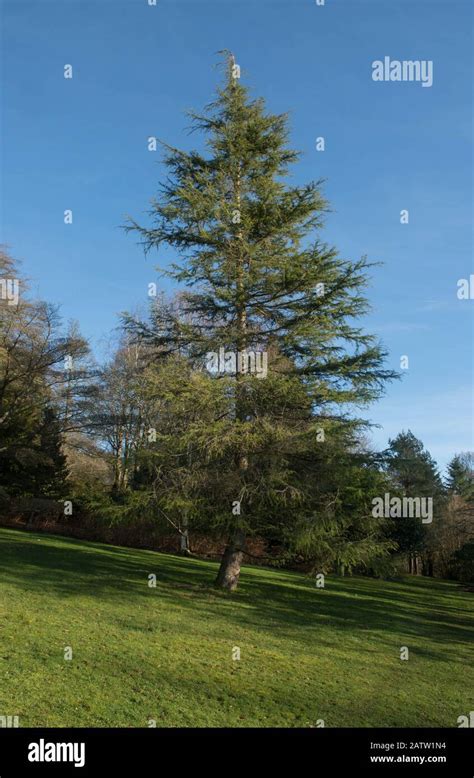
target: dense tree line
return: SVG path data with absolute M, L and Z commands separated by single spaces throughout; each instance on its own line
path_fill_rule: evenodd
M 29 297 L 25 280 L 19 279 L 23 297 L 16 307 L 0 300 L 0 498 L 4 516 L 11 509 L 23 510 L 43 498 L 47 515 L 54 499 L 59 506 L 72 501 L 73 513 L 62 518 L 68 524 L 82 523 L 87 516 L 99 525 L 156 526 L 157 534 L 176 533 L 181 551 L 192 554 L 195 535 L 233 538 L 236 526 L 244 528 L 246 538 L 237 551 L 245 558 L 247 539 L 256 537 L 265 541 L 270 563 L 284 565 L 300 564 L 316 572 L 366 572 L 390 576 L 398 570 L 470 580 L 474 578 L 474 458 L 471 452 L 453 456 L 444 481 L 424 445 L 408 430 L 389 442 L 388 450 L 375 453 L 366 442 L 367 425 L 359 418 L 323 413 L 308 394 L 304 379 L 288 369 L 289 359 L 272 350 L 266 380 L 245 374 L 248 398 L 244 423 L 238 419 L 235 407 L 235 374 L 213 374 L 186 346 L 167 353 L 157 335 L 163 322 L 186 326 L 188 313 L 181 300 L 152 302 L 148 320 L 125 330 L 111 360 L 100 368 L 92 362 L 87 344 L 74 326 L 64 332 L 56 310 Z M 373 500 L 386 495 L 413 498 L 427 497 L 433 499 L 433 521 L 424 524 L 419 516 L 374 516 Z M 19 271 L 6 252 L 0 255 L 0 278 L 19 278 Z M 243 478 L 239 462 L 243 449 L 249 462 Z
M 23 279 L 17 304 L 3 295 L 0 303 L 0 495 L 5 505 L 20 497 L 48 498 L 74 505 L 71 523 L 86 515 L 109 524 L 149 522 L 178 536 L 181 551 L 191 554 L 196 533 L 227 539 L 216 584 L 234 590 L 252 538 L 263 539 L 274 564 L 301 564 L 316 572 L 363 570 L 390 576 L 401 557 L 413 573 L 473 578 L 472 456 L 465 453 L 454 456 L 444 483 L 430 454 L 411 432 L 401 432 L 384 452 L 373 452 L 365 441 L 368 425 L 361 414 L 397 375 L 385 367 L 386 352 L 376 338 L 362 329 L 359 320 L 369 308 L 365 294 L 370 266 L 366 260 L 347 261 L 317 237 L 327 207 L 319 181 L 296 187 L 288 184 L 288 172 L 299 155 L 288 147 L 287 116 L 268 114 L 262 100 L 252 100 L 240 82 L 238 65 L 229 56 L 224 84 L 205 113 L 191 115 L 196 130 L 204 135 L 206 153 L 165 147 L 166 179 L 154 201 L 149 227 L 130 220 L 125 228 L 138 235 L 148 251 L 165 244 L 175 250 L 176 261 L 165 272 L 186 290 L 172 299 L 156 298 L 143 321 L 127 315 L 113 359 L 99 368 L 93 363 L 88 346 L 74 325 L 64 333 L 56 309 L 31 298 Z M 19 279 L 19 270 L 7 252 L 0 256 L 0 280 Z M 379 499 L 410 506 L 409 516 L 373 509 Z M 414 509 L 423 498 L 433 509 L 425 521 Z

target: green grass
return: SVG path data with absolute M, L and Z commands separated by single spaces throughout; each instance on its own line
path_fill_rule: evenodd
M 317 589 L 312 581 L 298 574 L 249 567 L 243 568 L 240 589 L 232 596 L 213 590 L 214 563 L 0 528 L 0 715 L 19 715 L 21 727 L 95 726 L 146 727 L 149 719 L 156 719 L 157 726 L 308 727 L 323 719 L 326 727 L 423 726 L 457 727 L 457 717 L 474 709 L 471 642 L 473 637 L 473 596 L 455 583 L 411 577 L 399 582 L 384 582 L 358 577 L 326 579 L 326 589 Z M 400 646 L 409 646 L 409 661 L 400 661 Z M 157 574 L 157 588 L 148 588 L 148 574 Z M 232 661 L 232 647 L 240 647 L 241 661 Z M 66 645 L 73 649 L 72 661 L 63 659 Z

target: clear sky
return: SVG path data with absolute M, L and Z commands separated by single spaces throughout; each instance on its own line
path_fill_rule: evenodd
M 369 409 L 367 416 L 382 427 L 372 433 L 376 446 L 385 447 L 390 436 L 410 427 L 443 468 L 453 453 L 472 448 L 472 315 L 474 300 L 457 299 L 457 281 L 472 274 L 472 3 L 468 0 L 326 0 L 322 7 L 313 0 L 158 0 L 154 7 L 145 0 L 7 0 L 2 3 L 3 51 L 3 191 L 2 236 L 43 298 L 59 304 L 65 320 L 76 319 L 100 359 L 121 311 L 134 309 L 146 301 L 148 283 L 158 279 L 153 267 L 170 259 L 170 252 L 145 257 L 134 236 L 119 229 L 127 214 L 147 222 L 146 210 L 163 173 L 158 154 L 147 150 L 147 138 L 152 135 L 187 149 L 200 143 L 186 132 L 185 109 L 199 109 L 209 102 L 219 77 L 217 50 L 232 49 L 254 96 L 264 96 L 272 112 L 291 112 L 292 145 L 304 152 L 293 181 L 326 178 L 325 193 L 333 207 L 321 237 L 338 247 L 342 256 L 354 259 L 364 254 L 384 265 L 375 269 L 369 295 L 373 309 L 366 326 L 380 335 L 390 353 L 388 364 L 398 369 L 403 354 L 410 359 L 402 381 L 389 386 L 385 397 Z M 433 86 L 424 88 L 420 82 L 377 82 L 372 79 L 372 62 L 386 58 L 433 62 Z M 73 210 L 73 225 L 64 225 L 64 210 Z M 64 79 L 64 65 L 73 65 L 73 79 Z M 409 224 L 400 224 L 400 211 L 409 211 Z M 317 137 L 325 138 L 325 151 L 316 151 Z

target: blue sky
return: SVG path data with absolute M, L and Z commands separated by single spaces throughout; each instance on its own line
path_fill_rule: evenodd
M 170 260 L 170 252 L 145 257 L 135 238 L 120 229 L 128 213 L 141 221 L 163 173 L 157 153 L 147 151 L 147 138 L 152 135 L 187 149 L 200 141 L 187 133 L 184 110 L 208 104 L 219 77 L 217 50 L 234 50 L 244 81 L 276 112 L 290 111 L 292 145 L 304 153 L 292 176 L 295 183 L 325 177 L 325 192 L 333 207 L 321 237 L 338 247 L 342 256 L 354 259 L 364 254 L 384 265 L 375 269 L 369 295 L 373 308 L 366 327 L 379 334 L 390 353 L 388 364 L 398 369 L 402 354 L 409 357 L 409 369 L 366 414 L 382 428 L 373 432 L 374 443 L 381 448 L 402 429 L 412 429 L 443 467 L 455 452 L 472 448 L 472 300 L 457 300 L 457 281 L 472 274 L 472 95 L 471 91 L 472 13 L 469 0 L 369 0 L 328 0 L 320 7 L 312 0 L 222 0 L 218 2 L 158 0 L 156 8 L 144 0 L 63 0 L 3 1 L 3 89 L 2 236 L 42 297 L 60 305 L 64 320 L 76 319 L 100 359 L 121 311 L 135 309 L 146 301 L 147 284 L 158 279 L 153 267 Z M 432 60 L 434 85 L 372 81 L 372 62 L 386 57 L 399 60 Z M 64 209 L 73 210 L 73 225 L 63 224 Z M 63 79 L 64 64 L 73 64 L 73 79 Z M 326 151 L 316 151 L 315 139 L 324 136 Z M 400 224 L 400 210 L 409 210 L 409 224 Z

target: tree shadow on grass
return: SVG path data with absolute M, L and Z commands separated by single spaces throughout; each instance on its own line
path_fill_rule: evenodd
M 474 615 L 468 613 L 469 602 L 453 585 L 448 599 L 446 582 L 441 582 L 430 579 L 410 579 L 399 582 L 387 582 L 354 576 L 345 579 L 327 578 L 325 589 L 316 589 L 315 585 L 293 582 L 286 586 L 275 586 L 267 580 L 253 580 L 249 590 L 244 586 L 243 596 L 251 597 L 261 602 L 268 602 L 267 621 L 274 625 L 276 620 L 283 626 L 288 625 L 308 627 L 323 620 L 332 626 L 353 633 L 387 632 L 394 638 L 410 637 L 427 638 L 431 644 L 439 644 L 442 657 L 447 660 L 449 654 L 455 653 L 456 645 L 470 645 L 474 637 Z M 430 654 L 430 649 L 421 647 L 418 653 Z M 244 617 L 251 621 L 253 617 L 247 613 Z M 465 611 L 461 606 L 463 602 L 467 604 Z
M 122 592 L 139 594 L 142 588 L 147 594 L 149 574 L 155 574 L 158 581 L 172 583 L 187 572 L 183 567 L 183 560 L 152 552 L 112 546 L 43 534 L 1 530 L 0 543 L 0 580 L 27 587 L 29 591 L 42 593 L 50 591 L 63 596 L 91 595 L 112 596 Z M 204 584 L 206 576 L 204 572 L 196 571 Z
M 474 638 L 473 620 L 462 607 L 472 596 L 453 585 L 431 579 L 405 579 L 401 582 L 376 581 L 360 577 L 326 579 L 326 588 L 320 589 L 299 574 L 258 568 L 243 568 L 240 589 L 230 596 L 211 587 L 217 564 L 146 551 L 105 545 L 49 535 L 0 529 L 0 582 L 11 583 L 28 592 L 42 594 L 50 592 L 60 598 L 97 597 L 102 602 L 119 599 L 130 601 L 132 608 L 134 598 L 149 597 L 148 575 L 156 575 L 156 594 L 176 608 L 190 609 L 207 617 L 216 616 L 239 626 L 268 631 L 274 636 L 294 637 L 296 630 L 311 639 L 313 631 L 325 625 L 352 635 L 384 632 L 391 641 L 411 638 L 426 638 L 428 644 L 420 649 L 425 655 L 451 661 L 456 657 L 456 646 L 467 645 Z

